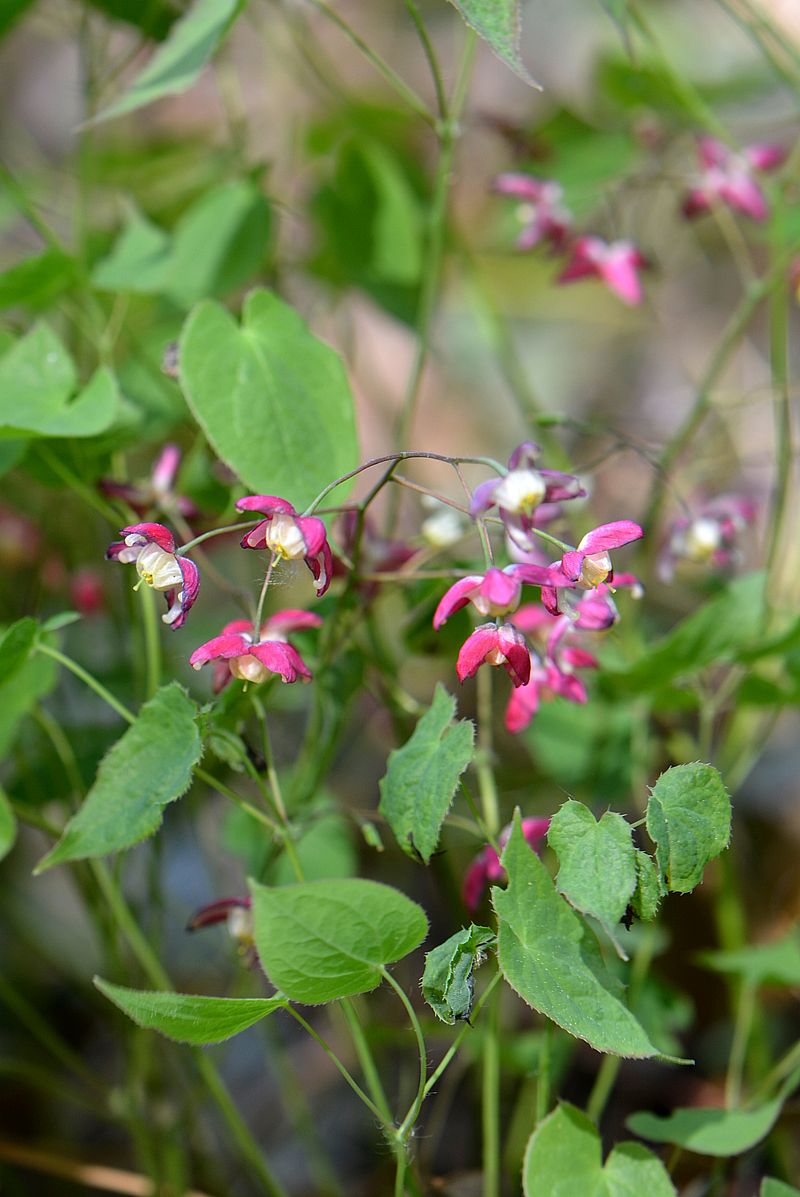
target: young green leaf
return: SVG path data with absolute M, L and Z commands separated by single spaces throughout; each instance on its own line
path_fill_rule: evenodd
M 192 86 L 202 70 L 221 44 L 241 7 L 242 0 L 196 0 L 188 12 L 172 26 L 166 40 L 123 95 L 94 118 L 94 122 L 106 120 L 131 112 L 166 96 L 183 93 Z
M 49 437 L 89 437 L 105 431 L 115 419 L 118 408 L 118 393 L 114 375 L 101 366 L 76 398 L 72 397 L 78 381 L 74 364 L 58 338 L 46 324 L 38 324 L 27 335 L 16 342 L 0 360 L 0 437 L 38 436 Z
M 161 824 L 163 808 L 183 795 L 191 784 L 192 772 L 201 755 L 201 740 L 196 721 L 197 708 L 177 682 L 161 688 L 151 700 L 143 706 L 135 722 L 112 747 L 100 764 L 95 781 L 79 811 L 69 820 L 59 841 L 37 866 L 36 873 L 67 861 L 98 857 L 126 849 L 154 833 Z
M 603 1165 L 601 1140 L 595 1126 L 584 1113 L 568 1103 L 562 1103 L 539 1124 L 528 1141 L 523 1166 L 523 1189 L 525 1197 L 544 1197 L 545 1193 L 564 1197 L 627 1197 L 646 1192 L 649 1197 L 675 1197 L 676 1191 L 664 1166 L 659 1159 L 642 1146 L 633 1142 L 617 1144 Z
M 557 891 L 547 869 L 526 843 L 517 811 L 512 833 L 502 859 L 509 878 L 508 889 L 492 888 L 492 898 L 499 920 L 499 963 L 506 980 L 527 1003 L 573 1035 L 586 1041 L 598 1051 L 629 1057 L 649 1057 L 659 1053 L 640 1024 L 621 1000 L 622 986 L 604 966 L 598 943 L 590 928 Z
M 497 57 L 507 64 L 523 81 L 540 90 L 540 85 L 531 77 L 520 56 L 521 25 L 519 0 L 451 0 L 466 22 L 481 38 L 487 42 Z
M 74 259 L 56 247 L 50 247 L 39 254 L 28 258 L 0 273 L 0 309 L 23 304 L 28 307 L 41 308 L 53 302 L 62 292 L 70 287 L 76 277 L 76 264 Z
M 457 1020 L 469 1020 L 474 1002 L 474 973 L 485 957 L 485 951 L 496 939 L 495 933 L 489 928 L 472 924 L 468 929 L 462 929 L 426 955 L 422 983 L 423 996 L 439 1018 L 444 1022 L 451 1025 Z
M 663 688 L 681 675 L 693 675 L 710 664 L 730 659 L 756 642 L 761 630 L 764 595 L 764 574 L 759 572 L 744 576 L 730 583 L 725 591 L 689 616 L 663 637 L 638 661 L 626 671 L 608 674 L 609 680 L 624 693 L 644 693 Z
M 788 1184 L 773 1178 L 764 1178 L 759 1193 L 759 1197 L 800 1197 L 800 1190 Z
M 251 881 L 255 943 L 262 965 L 273 984 L 290 1000 L 313 1005 L 372 990 L 380 984 L 383 966 L 407 955 L 426 937 L 428 920 L 420 907 L 398 891 L 383 884 L 360 879 L 336 879 L 270 888 Z
M 559 890 L 577 910 L 595 917 L 603 924 L 621 955 L 625 958 L 615 938 L 615 931 L 627 908 L 636 888 L 636 861 L 630 826 L 622 816 L 607 810 L 598 822 L 590 810 L 582 803 L 569 798 L 551 818 L 547 841 L 559 858 L 559 870 L 556 882 Z
M 169 234 L 136 211 L 132 211 L 122 231 L 106 256 L 95 264 L 92 274 L 92 283 L 97 289 L 142 294 L 159 294 L 165 289 L 168 277 L 171 239 Z
M 155 1030 L 174 1041 L 194 1045 L 203 1045 L 220 1043 L 243 1031 L 274 1011 L 288 1004 L 283 997 L 243 999 L 224 998 L 155 991 L 141 991 L 113 984 L 95 976 L 94 985 L 140 1027 Z
M 726 951 L 707 951 L 699 954 L 698 959 L 708 967 L 718 972 L 738 976 L 747 984 L 754 986 L 773 984 L 800 987 L 800 935 L 794 926 L 786 935 L 772 942 Z
M 0 861 L 10 852 L 14 844 L 17 832 L 17 826 L 15 817 L 8 798 L 4 790 L 0 787 Z
M 628 1118 L 626 1124 L 634 1133 L 654 1142 L 674 1144 L 699 1154 L 723 1157 L 738 1155 L 759 1143 L 769 1132 L 777 1120 L 784 1101 L 781 1097 L 753 1110 L 713 1108 L 691 1108 L 674 1110 L 669 1116 L 662 1117 L 646 1112 L 635 1113 Z
M 437 845 L 442 824 L 452 801 L 459 778 L 468 766 L 473 756 L 474 726 L 467 720 L 455 721 L 456 701 L 439 683 L 436 688 L 432 705 L 420 719 L 410 738 L 404 746 L 391 752 L 385 776 L 380 781 L 381 796 L 379 810 L 386 817 L 399 844 L 407 854 L 428 863 Z
M 636 888 L 631 899 L 631 907 L 635 916 L 644 921 L 649 921 L 655 917 L 662 895 L 658 870 L 651 856 L 637 849 L 635 854 L 636 858 Z
M 694 763 L 671 767 L 661 775 L 652 789 L 648 802 L 646 818 L 647 831 L 656 845 L 656 860 L 663 882 L 671 892 L 689 893 L 701 881 L 706 864 L 720 854 L 728 845 L 730 837 L 731 808 L 729 795 L 718 771 L 712 765 Z
M 18 723 L 55 685 L 58 673 L 55 663 L 49 658 L 35 654 L 24 657 L 20 652 L 13 669 L 4 670 L 0 683 L 0 761 L 4 758 L 14 741 Z M 9 633 L 20 626 L 16 624 L 9 629 Z M 7 661 L 10 665 L 13 659 L 11 653 Z M 21 641 L 16 641 L 18 649 Z
M 197 305 L 185 323 L 180 344 L 181 383 L 188 403 L 215 450 L 251 490 L 258 493 L 277 494 L 302 507 L 331 480 L 358 464 L 353 399 L 340 357 L 331 347 L 316 338 L 293 309 L 268 291 L 256 290 L 245 299 L 241 328 L 225 309 L 211 300 Z

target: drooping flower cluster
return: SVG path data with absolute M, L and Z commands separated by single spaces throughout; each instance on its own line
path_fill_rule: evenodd
M 198 647 L 190 656 L 190 664 L 196 669 L 215 661 L 214 689 L 219 692 L 233 677 L 256 685 L 276 674 L 286 683 L 311 680 L 311 672 L 287 637 L 291 633 L 321 626 L 320 616 L 301 610 L 287 609 L 268 616 L 256 629 L 252 620 L 235 620 L 224 626 L 220 635 Z M 106 554 L 109 559 L 135 565 L 140 583 L 165 593 L 168 609 L 162 619 L 174 629 L 181 627 L 198 595 L 200 578 L 197 565 L 185 554 L 194 542 L 178 548 L 173 533 L 162 523 L 142 523 L 122 528 L 123 541 L 112 543 Z M 243 548 L 268 550 L 272 555 L 271 569 L 279 561 L 304 559 L 314 577 L 317 596 L 324 594 L 331 582 L 332 556 L 323 521 L 316 517 L 299 515 L 290 502 L 275 496 L 254 496 L 238 501 L 238 510 L 259 512 L 266 517 L 247 529 L 241 543 Z M 167 462 L 163 453 L 159 461 L 165 463 L 165 488 L 170 486 L 178 458 L 172 453 Z M 128 493 L 121 495 L 129 503 L 137 497 Z M 181 509 L 175 496 L 176 509 Z
M 459 651 L 455 669 L 461 682 L 473 676 L 484 663 L 504 668 L 515 687 L 506 712 L 506 725 L 513 733 L 526 727 L 543 699 L 559 696 L 574 702 L 586 702 L 586 686 L 574 671 L 598 666 L 593 655 L 573 640 L 577 632 L 606 630 L 619 616 L 612 597 L 613 584 L 641 589 L 634 575 L 623 575 L 615 581 L 610 551 L 642 537 L 642 528 L 629 519 L 602 525 L 587 533 L 575 549 L 565 545 L 560 560 L 539 563 L 541 554 L 534 544 L 537 534 L 550 541 L 554 538 L 541 532 L 537 516 L 540 505 L 556 505 L 585 494 L 576 477 L 537 468 L 538 448 L 527 442 L 512 453 L 506 474 L 476 487 L 470 509 L 477 520 L 496 508 L 510 545 L 529 559 L 460 579 L 445 592 L 434 613 L 433 626 L 438 630 L 455 612 L 470 604 L 480 616 L 492 618 L 472 631 Z M 528 605 L 518 611 L 524 585 L 540 587 L 542 607 Z M 538 650 L 529 647 L 526 632 L 543 640 Z

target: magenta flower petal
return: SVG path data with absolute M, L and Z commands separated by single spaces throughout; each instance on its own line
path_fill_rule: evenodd
M 699 136 L 697 144 L 698 156 L 703 167 L 707 169 L 715 167 L 725 167 L 728 163 L 730 156 L 730 152 L 727 146 L 718 139 L 708 136 Z
M 561 569 L 566 579 L 574 583 L 580 577 L 582 565 L 586 554 L 579 551 L 569 551 L 563 555 L 561 562 Z
M 545 817 L 529 817 L 521 819 L 521 827 L 525 840 L 534 851 L 538 851 L 542 843 L 545 839 L 549 830 L 550 823 L 550 819 Z
M 197 647 L 190 656 L 189 663 L 194 669 L 199 669 L 211 660 L 219 659 L 228 660 L 241 655 L 249 651 L 251 643 L 249 639 L 241 633 L 224 633 Z
M 642 303 L 643 295 L 641 283 L 637 272 L 642 263 L 639 255 L 634 251 L 620 248 L 608 255 L 598 268 L 598 272 L 609 288 L 628 306 L 637 306 Z
M 750 165 L 755 169 L 766 172 L 776 169 L 783 164 L 787 157 L 787 151 L 781 146 L 771 143 L 756 143 L 745 147 L 743 154 Z
M 281 676 L 282 680 L 287 683 L 295 682 L 299 678 L 305 681 L 311 681 L 311 674 L 294 647 L 284 642 L 266 640 L 249 647 L 249 653 L 260 661 L 270 671 Z
M 482 514 L 492 506 L 494 502 L 494 494 L 503 479 L 495 478 L 480 484 L 475 488 L 470 505 L 470 513 L 473 518 Z
M 603 243 L 594 238 L 583 237 L 576 240 L 572 247 L 572 255 L 569 261 L 557 278 L 557 283 L 563 284 L 593 276 L 598 273 L 596 262 L 591 252 L 594 245 L 598 244 L 602 249 Z
M 546 482 L 546 490 L 545 503 L 556 503 L 570 500 L 576 498 L 584 497 L 587 493 L 577 477 L 556 470 L 542 469 L 539 472 Z
M 459 652 L 456 665 L 456 672 L 461 682 L 474 675 L 490 654 L 496 651 L 498 646 L 497 633 L 497 626 L 493 623 L 487 623 L 477 628 L 467 639 L 463 644 Z
M 284 514 L 296 515 L 296 510 L 288 501 L 276 496 L 258 495 L 245 497 L 235 502 L 236 509 L 240 511 L 256 511 L 265 515 Z
M 321 597 L 328 590 L 333 574 L 333 555 L 326 537 L 319 552 L 314 556 L 306 556 L 305 560 L 314 578 L 317 597 Z
M 169 492 L 177 474 L 181 459 L 181 449 L 173 443 L 168 443 L 162 450 L 153 467 L 151 475 L 151 480 L 154 491 L 161 493 Z
M 124 536 L 135 535 L 142 536 L 147 540 L 156 544 L 167 553 L 175 553 L 176 545 L 174 537 L 170 530 L 160 523 L 140 523 L 123 528 L 120 533 Z
M 320 627 L 323 621 L 319 615 L 299 609 L 284 609 L 270 616 L 262 625 L 262 633 L 271 632 L 285 635 L 294 631 L 300 631 Z
M 641 527 L 632 521 L 623 520 L 602 525 L 592 530 L 583 537 L 578 546 L 580 552 L 587 555 L 616 548 L 643 537 L 643 531 Z
M 502 664 L 512 681 L 515 687 L 526 684 L 530 678 L 531 668 L 531 660 L 529 648 L 523 634 L 510 624 L 503 624 L 498 627 L 498 645 L 501 655 L 501 659 L 497 664 Z
M 732 174 L 719 185 L 719 195 L 730 207 L 759 222 L 763 221 L 769 216 L 769 208 L 763 192 L 757 182 L 745 172 Z
M 524 686 L 515 687 L 512 691 L 507 704 L 504 718 L 506 729 L 512 734 L 518 734 L 528 726 L 538 710 L 540 704 L 539 695 L 540 679 L 532 674 L 528 682 Z
M 535 204 L 541 199 L 544 184 L 542 180 L 520 172 L 508 172 L 498 175 L 491 186 L 496 193 L 515 198 Z

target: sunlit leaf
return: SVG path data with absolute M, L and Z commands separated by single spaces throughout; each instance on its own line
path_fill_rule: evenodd
M 373 989 L 380 984 L 383 966 L 402 958 L 420 944 L 427 932 L 427 918 L 419 906 L 390 886 L 360 879 L 336 879 L 270 888 L 250 881 L 253 902 L 254 936 L 261 964 L 274 986 L 293 1001 L 316 1005 Z
M 224 998 L 155 991 L 141 991 L 113 984 L 95 976 L 94 985 L 140 1027 L 155 1030 L 175 1041 L 193 1045 L 203 1045 L 220 1043 L 239 1033 L 286 1004 L 284 998 Z

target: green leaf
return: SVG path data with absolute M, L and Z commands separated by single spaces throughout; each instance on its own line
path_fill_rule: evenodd
M 144 35 L 160 41 L 164 39 L 180 13 L 172 5 L 158 0 L 146 0 L 146 4 L 139 0 L 90 0 L 91 5 L 109 17 L 129 24 L 140 30 Z
M 129 113 L 166 96 L 180 94 L 192 86 L 202 70 L 221 44 L 240 9 L 242 0 L 195 0 L 188 12 L 173 25 L 166 40 L 126 92 L 116 101 L 94 118 L 95 123 Z
M 39 254 L 31 257 L 0 273 L 0 309 L 20 305 L 34 308 L 43 307 L 55 300 L 62 292 L 70 287 L 75 277 L 75 260 L 57 247 L 51 247 Z
M 707 951 L 699 954 L 698 958 L 708 967 L 718 972 L 738 976 L 749 985 L 777 984 L 800 988 L 800 934 L 794 926 L 787 934 L 773 942 L 726 951 Z
M 155 991 L 141 991 L 113 984 L 95 976 L 94 985 L 140 1027 L 155 1030 L 175 1041 L 193 1045 L 203 1045 L 220 1043 L 243 1031 L 277 1009 L 286 1007 L 287 1003 L 282 997 L 245 999 L 224 998 Z
M 428 863 L 437 845 L 442 824 L 452 801 L 459 778 L 468 766 L 473 756 L 474 726 L 470 721 L 455 721 L 456 701 L 439 683 L 431 707 L 421 718 L 407 743 L 389 754 L 386 774 L 380 781 L 380 812 L 386 817 L 399 844 L 407 854 Z
M 28 448 L 28 441 L 23 439 L 17 440 L 7 439 L 9 440 L 0 440 L 0 477 L 12 469 L 24 458 Z
M 635 915 L 641 920 L 646 921 L 652 920 L 656 915 L 662 894 L 658 870 L 651 856 L 644 852 L 637 849 L 635 853 L 636 861 L 636 888 L 631 899 L 631 906 Z
M 338 811 L 331 809 L 315 820 L 295 843 L 295 850 L 305 881 L 312 881 L 334 878 L 353 877 L 358 871 L 358 862 L 352 839 L 349 822 Z M 284 851 L 279 857 L 270 880 L 277 885 L 293 884 L 297 877 L 288 856 Z
M 38 626 L 37 621 L 29 617 L 23 617 L 7 629 L 0 644 L 0 683 L 4 682 L 16 672 L 28 659 L 36 637 Z
M 331 347 L 316 338 L 293 309 L 266 290 L 255 290 L 245 299 L 241 328 L 224 308 L 210 300 L 197 305 L 185 323 L 180 344 L 181 381 L 188 403 L 215 451 L 253 492 L 281 495 L 301 509 L 329 482 L 357 466 L 357 447 L 352 396 L 340 357 Z
M 472 924 L 468 929 L 462 929 L 426 955 L 422 983 L 423 996 L 438 1017 L 444 1022 L 451 1025 L 457 1020 L 469 1020 L 474 1002 L 474 973 L 485 957 L 485 951 L 496 939 L 495 933 L 489 928 Z
M 540 85 L 531 77 L 520 56 L 521 25 L 519 0 L 451 0 L 469 26 L 483 39 L 487 42 L 497 57 L 503 61 L 525 82 L 541 90 Z
M 12 26 L 33 4 L 35 0 L 4 0 L 0 8 L 0 37 L 4 36 Z
M 176 228 L 169 265 L 169 281 L 165 293 L 179 305 L 189 308 L 195 301 L 212 296 L 224 296 L 251 278 L 263 263 L 270 236 L 271 213 L 268 202 L 257 186 L 248 179 L 224 184 L 204 194 L 183 217 Z
M 0 786 L 0 861 L 6 856 L 13 846 L 16 838 L 17 830 L 16 820 L 9 800 L 4 790 Z
M 656 861 L 664 884 L 671 892 L 690 893 L 702 879 L 705 866 L 728 846 L 731 826 L 731 808 L 729 795 L 718 771 L 712 765 L 693 763 L 672 767 L 660 776 L 650 793 L 646 816 L 647 831 L 656 845 Z
M 75 399 L 71 399 L 77 383 L 74 365 L 60 341 L 46 324 L 38 324 L 0 359 L 0 437 L 16 437 L 23 435 L 50 437 L 89 437 L 105 431 L 117 415 L 118 395 L 115 379 L 107 369 L 101 367 Z
M 427 934 L 427 919 L 422 909 L 400 892 L 388 886 L 361 879 L 336 879 L 272 888 L 249 882 L 253 900 L 254 938 L 261 963 L 273 985 L 291 1000 L 313 1005 L 372 990 L 380 984 L 383 967 L 407 955 L 417 947 Z
M 625 959 L 613 933 L 627 909 L 636 886 L 636 861 L 630 826 L 622 816 L 612 811 L 605 812 L 598 823 L 590 810 L 580 802 L 570 799 L 553 815 L 548 832 L 548 842 L 559 858 L 558 889 L 578 911 L 596 917 L 602 924 Z
M 586 1041 L 598 1051 L 629 1057 L 646 1057 L 658 1054 L 642 1027 L 621 1000 L 622 986 L 605 967 L 596 938 L 589 927 L 557 891 L 547 869 L 526 843 L 517 811 L 511 836 L 502 858 L 510 880 L 507 889 L 492 888 L 492 898 L 499 920 L 499 963 L 506 980 L 527 1003 L 573 1035 Z
M 107 256 L 96 263 L 92 273 L 92 283 L 97 289 L 142 294 L 157 294 L 162 292 L 167 282 L 171 241 L 170 235 L 135 210 Z
M 113 746 L 100 764 L 95 781 L 79 811 L 70 819 L 59 841 L 37 866 L 36 873 L 67 861 L 98 857 L 123 850 L 153 834 L 161 824 L 163 808 L 183 795 L 191 783 L 193 769 L 201 756 L 201 740 L 195 719 L 197 708 L 177 682 L 162 687 L 142 708 L 134 723 Z
M 13 743 L 19 722 L 55 685 L 58 674 L 54 661 L 41 655 L 32 655 L 0 684 L 0 760 L 4 759 Z
M 764 1178 L 760 1190 L 759 1197 L 800 1197 L 800 1190 L 788 1184 L 773 1178 Z
M 723 1157 L 737 1155 L 752 1148 L 766 1136 L 777 1121 L 784 1099 L 779 1098 L 754 1110 L 711 1108 L 697 1108 L 677 1109 L 664 1118 L 645 1112 L 635 1113 L 628 1118 L 626 1124 L 634 1133 L 654 1142 L 674 1144 L 701 1154 Z
M 271 218 L 269 203 L 259 189 L 250 179 L 224 183 L 203 194 L 183 215 L 171 236 L 135 211 L 109 254 L 96 264 L 91 280 L 99 289 L 144 294 L 163 294 L 179 306 L 187 308 L 200 299 L 225 295 L 252 277 L 263 262 L 270 236 Z
M 732 659 L 758 639 L 762 624 L 764 573 L 752 573 L 730 583 L 726 590 L 680 623 L 629 669 L 616 673 L 608 672 L 605 677 L 624 693 L 646 693 L 659 689 L 680 676 L 692 676 L 708 665 Z
M 529 1139 L 523 1165 L 523 1189 L 525 1197 L 635 1197 L 644 1192 L 650 1197 L 675 1197 L 676 1191 L 664 1166 L 659 1159 L 639 1144 L 628 1142 L 618 1144 L 603 1165 L 601 1140 L 595 1126 L 584 1113 L 568 1103 L 562 1103 L 540 1123 Z

